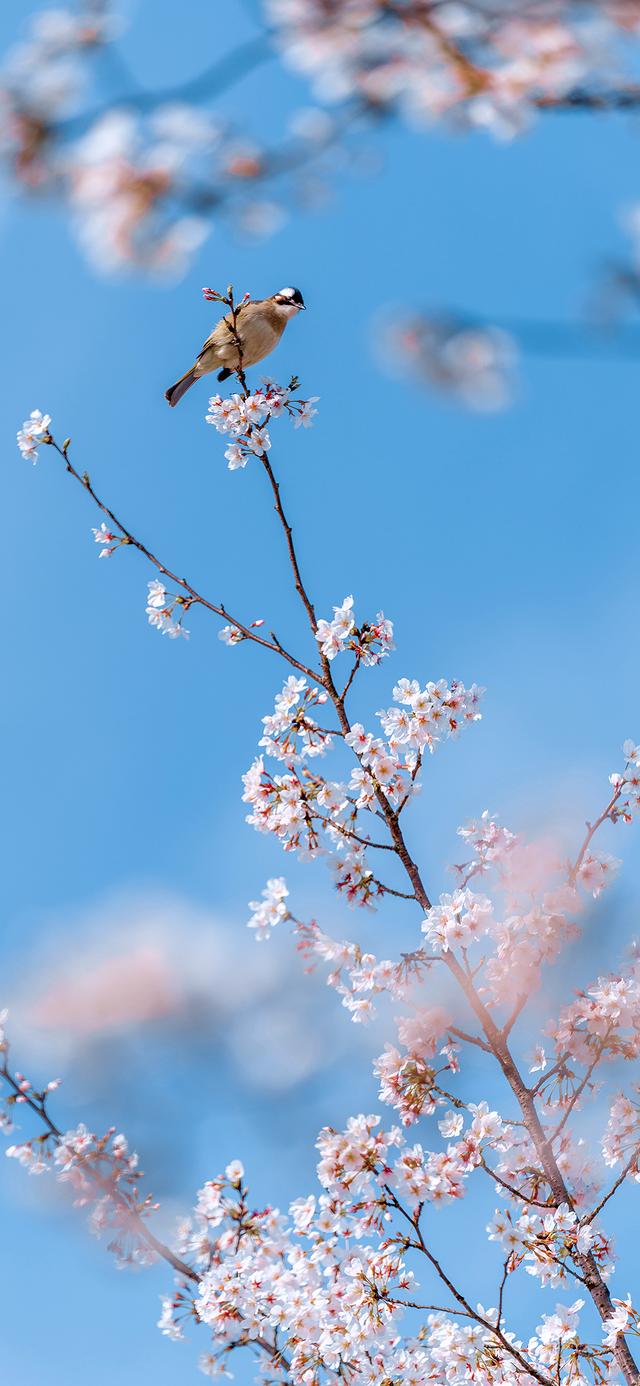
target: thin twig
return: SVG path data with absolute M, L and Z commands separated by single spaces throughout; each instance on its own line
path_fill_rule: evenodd
M 592 1212 L 580 1220 L 581 1225 L 589 1225 L 598 1215 L 607 1203 L 614 1195 L 627 1177 L 634 1165 L 637 1165 L 640 1152 L 640 1142 L 634 1149 L 620 1174 L 607 1193 L 601 1200 Z
M 131 531 L 100 498 L 95 491 L 87 473 L 80 474 L 70 460 L 68 448 L 62 448 L 50 435 L 42 442 L 48 442 L 64 461 L 67 471 L 83 488 L 103 514 L 107 517 L 123 538 L 125 545 L 133 547 L 145 557 L 156 569 L 187 594 L 188 600 L 182 603 L 186 609 L 193 605 L 198 605 L 229 622 L 240 631 L 244 638 L 281 656 L 290 664 L 315 682 L 319 681 L 318 673 L 287 652 L 280 643 L 265 639 L 230 613 L 223 604 L 215 604 L 198 592 L 187 579 L 180 577 L 162 562 L 144 543 L 135 537 Z
M 524 1357 L 514 1345 L 503 1333 L 498 1324 L 492 1323 L 472 1307 L 465 1297 L 454 1285 L 435 1256 L 429 1250 L 425 1242 L 420 1225 L 420 1216 L 419 1211 L 415 1216 L 411 1216 L 397 1198 L 390 1186 L 384 1185 L 384 1189 L 393 1204 L 401 1215 L 409 1222 L 418 1240 L 416 1246 L 426 1257 L 455 1300 L 470 1317 L 498 1340 L 505 1351 L 511 1355 L 527 1373 L 539 1382 L 541 1386 L 551 1386 L 551 1380 Z

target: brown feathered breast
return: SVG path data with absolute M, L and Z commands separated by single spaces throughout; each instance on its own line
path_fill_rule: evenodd
M 242 366 L 247 367 L 256 364 L 271 352 L 278 343 L 288 320 L 287 313 L 271 299 L 248 302 L 237 313 L 235 335 L 229 315 L 220 321 L 206 340 L 198 356 L 194 370 L 198 376 L 222 367 L 235 371 L 240 364 L 236 335 L 241 344 Z

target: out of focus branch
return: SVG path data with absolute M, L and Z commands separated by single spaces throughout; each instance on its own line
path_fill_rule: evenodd
M 121 1207 L 137 1234 L 157 1256 L 166 1261 L 178 1273 L 188 1280 L 198 1282 L 199 1278 L 198 1273 L 180 1258 L 153 1234 L 133 1204 L 108 1182 L 100 1177 L 97 1171 L 93 1170 L 90 1176 L 102 1193 L 106 1193 Z M 3 1054 L 3 1062 L 0 1068 L 0 1078 L 9 1088 L 14 1099 L 24 1105 L 35 1114 L 45 1127 L 48 1137 L 57 1145 L 63 1138 L 63 1133 L 52 1120 L 46 1108 L 46 1098 L 44 1094 L 35 1095 L 21 1086 L 8 1068 L 7 1059 L 7 1050 Z
M 183 82 L 150 89 L 142 88 L 132 82 L 127 90 L 96 107 L 58 122 L 52 127 L 52 134 L 63 137 L 76 137 L 115 108 L 123 107 L 145 114 L 164 104 L 207 101 L 217 97 L 272 59 L 273 51 L 270 45 L 270 35 L 265 32 L 238 45 L 199 73 Z M 111 54 L 115 51 L 110 44 L 105 51 Z

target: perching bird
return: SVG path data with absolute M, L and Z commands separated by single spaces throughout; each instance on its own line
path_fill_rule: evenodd
M 234 335 L 230 314 L 222 318 L 207 339 L 193 366 L 172 386 L 165 392 L 165 397 L 173 408 L 198 378 L 219 368 L 218 380 L 224 380 L 240 367 L 244 369 L 257 363 L 273 351 L 280 339 L 288 320 L 306 307 L 300 291 L 293 287 L 285 287 L 269 298 L 243 303 L 237 308 L 236 331 Z M 241 361 L 236 340 L 236 334 L 241 346 Z

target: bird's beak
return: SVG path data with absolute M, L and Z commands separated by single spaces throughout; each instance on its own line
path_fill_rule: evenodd
M 301 310 L 306 311 L 306 306 L 304 303 L 300 303 L 298 306 Z

